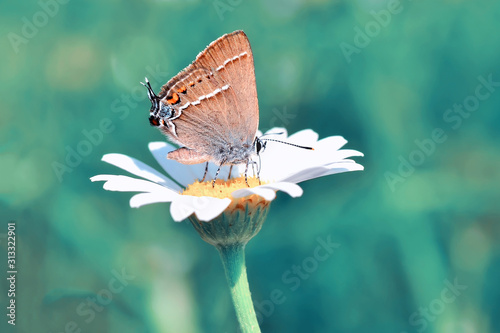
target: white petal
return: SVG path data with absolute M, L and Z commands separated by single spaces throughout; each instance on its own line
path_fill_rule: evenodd
M 264 185 L 258 186 L 264 188 L 269 188 L 274 190 L 278 190 L 286 193 L 292 197 L 294 198 L 296 197 L 300 197 L 303 193 L 303 191 L 301 187 L 294 183 L 284 182 L 275 182 L 277 183 L 272 183 Z
M 327 174 L 332 174 L 345 172 L 354 171 L 360 171 L 365 170 L 363 166 L 353 161 L 349 160 L 344 160 L 344 161 L 340 163 L 336 163 L 326 166 L 330 169 L 329 170 Z
M 303 191 L 300 186 L 293 183 L 281 182 L 277 183 L 273 183 L 259 186 L 252 188 L 245 188 L 237 190 L 231 193 L 234 198 L 239 198 L 254 194 L 258 195 L 269 201 L 273 200 L 276 196 L 275 191 L 282 191 L 288 194 L 292 197 L 297 197 L 302 195 Z
M 155 191 L 157 192 L 144 193 L 140 193 L 133 196 L 130 200 L 130 206 L 133 208 L 138 208 L 145 205 L 156 203 L 166 202 L 170 202 L 176 197 L 172 197 L 169 193 L 165 193 L 161 191 Z
M 305 168 L 310 167 L 314 160 L 317 152 L 274 142 L 268 142 L 267 147 L 261 157 L 261 173 L 262 179 L 276 181 L 282 179 L 282 178 L 295 173 Z
M 347 143 L 347 140 L 341 136 L 332 136 L 319 140 L 314 148 L 318 150 L 325 148 L 330 151 L 334 151 L 338 150 L 342 147 Z
M 230 204 L 231 200 L 227 198 L 223 199 L 208 197 L 200 197 L 185 195 L 179 195 L 172 203 L 170 209 L 173 219 L 177 222 L 184 220 L 192 214 L 195 213 L 199 220 L 204 221 L 209 221 L 222 213 L 227 207 Z
M 104 189 L 112 191 L 131 192 L 147 192 L 164 191 L 164 193 L 168 193 L 172 196 L 178 194 L 172 190 L 158 184 L 146 180 L 138 179 L 126 176 L 118 175 L 98 175 L 90 178 L 91 182 L 100 181 L 106 181 L 103 185 Z
M 265 180 L 278 181 L 301 181 L 321 176 L 330 173 L 330 164 L 343 162 L 345 158 L 353 156 L 364 156 L 359 151 L 347 149 L 338 150 L 348 142 L 342 136 L 333 136 L 317 141 L 317 134 L 311 130 L 304 130 L 291 135 L 291 136 L 282 141 L 284 141 L 306 146 L 312 146 L 315 150 L 308 150 L 273 142 L 269 142 L 265 151 L 261 155 L 262 164 L 261 174 L 261 178 Z M 326 165 L 327 169 L 315 169 Z
M 281 182 L 288 182 L 297 183 L 311 179 L 320 177 L 326 174 L 330 169 L 324 166 L 315 166 L 317 167 L 313 167 L 301 170 L 298 172 L 294 174 L 288 176 L 281 180 Z
M 261 196 L 263 198 L 268 201 L 272 201 L 276 196 L 276 194 L 274 190 L 267 188 L 253 187 L 255 188 L 246 188 L 237 190 L 231 193 L 231 195 L 235 198 L 240 198 L 248 196 L 254 194 Z
M 283 182 L 290 182 L 297 183 L 315 178 L 318 178 L 323 176 L 351 171 L 360 171 L 364 169 L 362 165 L 352 162 L 338 162 L 325 166 L 318 166 L 305 169 L 301 170 L 300 171 L 281 180 Z
M 345 149 L 330 152 L 322 150 L 314 151 L 310 156 L 308 161 L 303 163 L 303 167 L 311 167 L 315 166 L 328 165 L 334 163 L 340 163 L 346 161 L 346 157 L 360 156 L 364 155 L 360 152 L 355 150 Z
M 168 187 L 176 191 L 180 191 L 181 187 L 151 167 L 140 161 L 131 157 L 121 154 L 107 154 L 102 157 L 102 161 L 109 163 L 133 174 L 152 181 L 157 183 Z
M 269 135 L 279 133 L 281 133 L 276 135 L 280 137 L 279 139 L 285 138 L 288 136 L 286 128 L 280 127 L 274 127 L 267 131 L 266 131 L 265 135 Z M 275 138 L 277 137 L 272 137 Z
M 347 157 L 360 156 L 364 156 L 364 154 L 358 151 L 350 149 L 342 149 L 337 152 L 337 158 L 338 156 L 339 160 L 343 160 Z
M 314 151 L 308 150 L 277 142 L 268 141 L 266 150 L 261 155 L 261 177 L 265 180 L 275 180 L 280 179 L 287 175 L 293 174 L 302 169 L 311 166 L 315 156 L 320 156 Z M 278 137 L 272 136 L 269 138 L 299 145 L 315 147 L 317 142 L 318 134 L 311 130 L 302 130 L 288 137 L 284 135 Z M 275 133 L 283 130 L 286 134 L 286 129 L 282 128 L 276 128 L 269 131 Z
M 170 212 L 174 221 L 179 222 L 183 221 L 185 219 L 189 216 L 194 213 L 194 209 L 189 203 L 185 203 L 182 199 L 187 196 L 185 196 L 181 195 L 173 201 L 172 202 L 170 206 Z
M 200 221 L 204 221 L 208 222 L 218 216 L 228 207 L 232 200 L 228 198 L 220 199 L 219 198 L 203 197 L 208 199 L 208 205 L 202 209 L 195 209 L 195 213 L 197 217 Z
M 317 141 L 319 136 L 317 133 L 310 129 L 307 129 L 300 131 L 293 134 L 287 138 L 287 142 L 291 142 L 302 146 L 314 146 Z
M 188 165 L 182 164 L 176 161 L 167 159 L 167 154 L 172 151 L 178 149 L 173 146 L 165 142 L 151 142 L 149 145 L 149 149 L 157 161 L 168 174 L 180 184 L 185 187 L 190 184 L 191 184 L 197 179 L 202 179 L 205 167 L 205 163 L 200 164 Z

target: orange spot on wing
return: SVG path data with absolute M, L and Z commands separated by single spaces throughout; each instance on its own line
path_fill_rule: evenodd
M 182 93 L 185 94 L 187 90 L 186 86 L 184 86 L 180 87 L 177 91 L 178 93 Z
M 196 84 L 194 82 L 190 82 L 188 85 L 191 87 L 192 87 Z
M 167 102 L 171 104 L 175 104 L 179 102 L 180 100 L 179 96 L 178 94 L 174 92 L 172 95 L 173 96 L 168 96 L 167 98 Z

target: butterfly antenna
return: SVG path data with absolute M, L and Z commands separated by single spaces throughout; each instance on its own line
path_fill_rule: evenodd
M 149 80 L 148 81 L 147 77 L 145 77 L 145 82 L 147 83 L 139 82 L 149 90 L 151 89 L 152 91 L 151 86 Z
M 145 77 L 145 82 L 147 83 L 139 82 L 148 89 L 148 97 L 152 104 L 153 108 L 158 109 L 159 107 L 159 98 L 154 92 L 147 77 Z
M 281 143 L 293 146 L 299 148 L 303 149 L 314 150 L 314 148 L 312 147 L 303 146 L 291 143 L 278 140 L 272 139 L 263 139 L 263 141 L 272 141 Z
M 264 134 L 258 138 L 261 138 L 265 136 L 274 135 L 280 135 L 285 133 L 283 132 L 279 132 L 275 133 L 268 133 Z

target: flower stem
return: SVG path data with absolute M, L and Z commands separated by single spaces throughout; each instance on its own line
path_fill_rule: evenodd
M 230 290 L 232 299 L 240 326 L 243 333 L 259 333 L 261 332 L 259 327 L 250 293 L 246 270 L 244 249 L 246 244 L 237 243 L 216 246 L 220 255 L 222 260 Z

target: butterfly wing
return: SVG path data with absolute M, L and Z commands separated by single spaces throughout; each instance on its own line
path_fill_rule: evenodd
M 202 52 L 196 58 L 194 65 L 211 69 L 215 75 L 230 86 L 235 94 L 238 108 L 229 110 L 232 119 L 238 118 L 238 115 L 243 115 L 244 121 L 235 124 L 234 131 L 240 133 L 244 133 L 253 140 L 258 128 L 259 114 L 253 55 L 248 38 L 244 32 L 240 30 L 221 37 L 212 43 Z
M 194 62 L 164 85 L 158 96 L 163 103 L 174 109 L 171 119 L 159 128 L 175 142 L 193 150 L 204 156 L 211 156 L 213 161 L 221 163 L 221 158 L 217 158 L 217 152 L 233 146 L 252 145 L 258 126 L 258 105 L 252 52 L 246 35 L 241 31 L 238 31 L 225 35 L 213 42 L 202 52 L 198 55 Z

